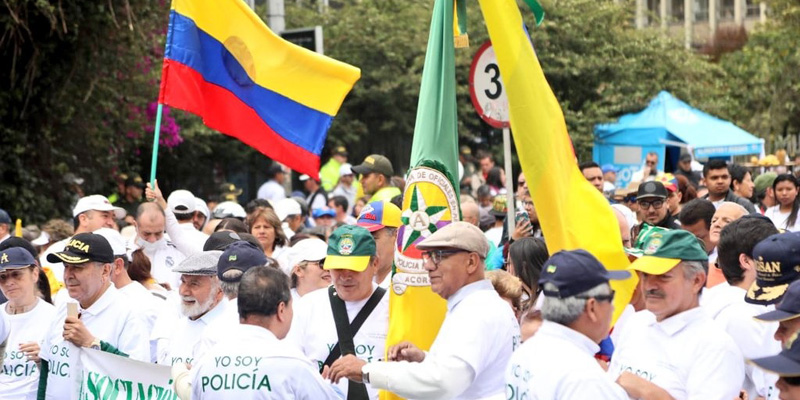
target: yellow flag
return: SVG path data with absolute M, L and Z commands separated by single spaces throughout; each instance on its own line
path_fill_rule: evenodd
M 594 255 L 609 270 L 625 269 L 630 264 L 623 249 L 617 220 L 607 200 L 583 176 L 579 171 L 560 105 L 546 79 L 524 27 L 516 0 L 480 0 L 480 4 L 497 59 L 509 102 L 511 128 L 522 168 L 528 183 L 550 254 L 563 250 L 582 248 Z M 612 287 L 616 290 L 614 322 L 629 301 L 637 282 L 636 275 L 625 281 L 612 281 Z

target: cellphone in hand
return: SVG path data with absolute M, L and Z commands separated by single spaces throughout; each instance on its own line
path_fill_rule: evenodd
M 529 215 L 526 210 L 518 210 L 516 213 L 515 218 L 515 222 L 517 226 L 521 225 L 525 223 L 530 223 L 530 219 Z M 532 233 L 532 227 L 529 228 L 529 233 L 533 234 Z

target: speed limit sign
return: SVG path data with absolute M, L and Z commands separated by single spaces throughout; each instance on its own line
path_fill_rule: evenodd
M 481 118 L 490 125 L 496 128 L 509 128 L 509 106 L 495 53 L 490 41 L 486 41 L 478 50 L 471 64 L 469 80 L 471 100 Z

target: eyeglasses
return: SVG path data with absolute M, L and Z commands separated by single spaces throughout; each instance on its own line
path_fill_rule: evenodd
M 613 302 L 613 300 L 615 296 L 615 292 L 613 289 L 609 295 L 582 296 L 575 296 L 576 298 L 583 299 L 588 299 L 593 298 L 597 300 L 598 301 L 604 301 Z
M 434 250 L 422 252 L 422 259 L 424 263 L 432 261 L 434 265 L 438 267 L 439 263 L 444 259 L 456 253 L 465 252 L 465 250 Z
M 4 273 L 0 273 L 0 283 L 6 282 L 9 278 L 13 279 L 14 280 L 20 280 L 24 276 L 24 272 L 27 268 L 23 269 L 17 269 Z
M 629 195 L 629 196 L 625 196 L 622 200 L 623 202 L 630 203 L 636 202 L 637 195 Z
M 637 202 L 640 207 L 644 210 L 647 210 L 651 206 L 655 209 L 657 210 L 663 207 L 664 202 L 665 201 L 661 200 L 647 201 L 641 200 Z
M 322 260 L 316 261 L 308 261 L 307 260 L 306 265 L 318 265 L 320 269 L 324 269 L 324 264 L 325 260 L 323 258 Z

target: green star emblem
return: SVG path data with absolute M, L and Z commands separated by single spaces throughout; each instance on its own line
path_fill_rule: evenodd
M 423 195 L 420 192 L 418 185 L 414 187 L 409 209 L 403 212 L 401 219 L 406 228 L 403 237 L 403 252 L 420 237 L 428 237 L 437 230 L 436 223 L 440 221 L 448 209 L 446 206 L 428 206 Z

